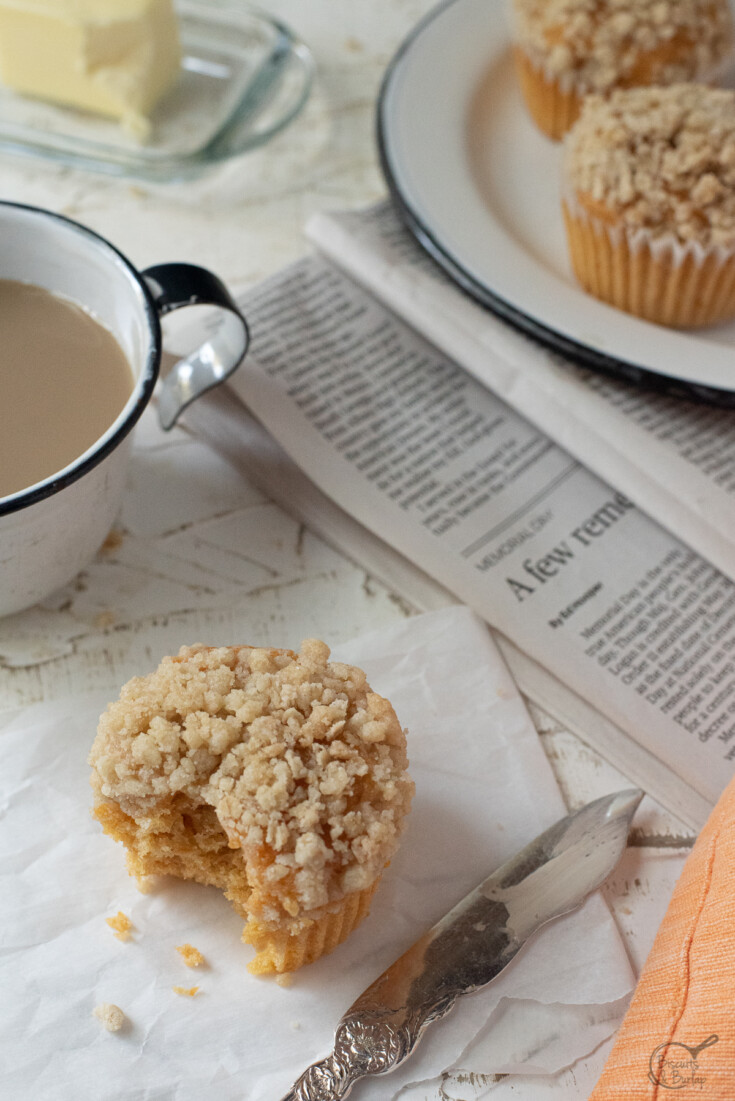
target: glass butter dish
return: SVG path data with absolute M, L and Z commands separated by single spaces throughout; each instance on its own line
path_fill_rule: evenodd
M 214 165 L 264 144 L 296 116 L 308 98 L 313 75 L 313 61 L 309 51 L 284 24 L 235 0 L 176 0 L 182 47 L 181 73 L 174 87 L 159 101 L 151 117 L 151 134 L 143 143 L 113 120 L 19 95 L 0 85 L 0 152 L 28 155 L 109 174 L 162 182 L 195 178 Z

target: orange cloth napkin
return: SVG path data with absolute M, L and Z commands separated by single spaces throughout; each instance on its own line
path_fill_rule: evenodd
M 686 862 L 601 1077 L 588 1101 L 665 1101 L 672 1098 L 704 1098 L 708 1101 L 735 1101 L 735 778 L 723 793 Z

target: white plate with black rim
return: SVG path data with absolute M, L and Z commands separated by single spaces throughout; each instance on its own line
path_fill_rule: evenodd
M 505 0 L 448 0 L 428 15 L 403 44 L 386 73 L 378 108 L 378 134 L 383 169 L 398 210 L 420 243 L 461 286 L 499 316 L 554 349 L 587 366 L 641 384 L 717 404 L 735 406 L 735 322 L 687 332 L 657 326 L 628 315 L 589 296 L 575 282 L 568 258 L 560 205 L 561 146 L 542 136 L 529 118 L 515 80 Z

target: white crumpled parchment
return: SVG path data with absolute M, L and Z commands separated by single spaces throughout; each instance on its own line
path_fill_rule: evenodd
M 566 811 L 527 711 L 483 624 L 465 608 L 451 608 L 399 623 L 336 649 L 334 657 L 363 665 L 374 688 L 391 699 L 408 734 L 416 796 L 400 851 L 385 874 L 369 919 L 330 956 L 296 974 L 290 989 L 250 975 L 245 968 L 253 950 L 240 942 L 241 922 L 217 890 L 163 879 L 143 896 L 125 873 L 123 850 L 104 835 L 90 814 L 87 755 L 105 699 L 91 696 L 32 707 L 0 719 L 0 1020 L 0 1076 L 4 1101 L 198 1101 L 210 1095 L 221 1101 L 278 1101 L 303 1068 L 329 1051 L 336 1022 L 357 995 L 428 927 L 503 861 Z M 467 1072 L 550 1074 L 597 1048 L 618 1023 L 635 978 L 613 921 L 601 897 L 593 896 L 583 908 L 545 928 L 491 986 L 462 1000 L 447 1018 L 430 1029 L 410 1061 L 388 1078 L 367 1080 L 354 1089 L 355 1101 L 382 1101 L 405 1089 L 407 1098 L 437 1096 L 436 1077 L 453 1067 L 445 1086 L 456 1096 Z M 119 1033 L 105 1033 L 91 1011 L 103 1001 L 122 1007 L 128 1022 Z M 117 941 L 104 919 L 120 910 L 130 915 L 135 929 L 128 944 Z M 174 947 L 188 941 L 206 956 L 206 967 L 188 970 Z M 173 985 L 196 985 L 201 991 L 192 999 L 174 994 Z M 473 1099 L 492 1086 L 491 1078 L 474 1078 Z

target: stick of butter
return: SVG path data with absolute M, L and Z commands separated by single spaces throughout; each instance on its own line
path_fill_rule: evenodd
M 174 83 L 180 67 L 180 49 L 177 24 L 171 0 L 0 0 L 0 77 L 5 84 L 24 94 L 62 103 L 121 120 L 125 127 L 143 139 L 149 131 L 148 115 L 159 98 Z

